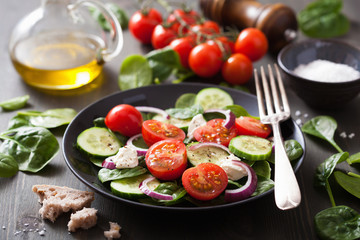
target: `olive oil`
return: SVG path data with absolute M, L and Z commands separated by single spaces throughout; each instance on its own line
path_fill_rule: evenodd
M 23 78 L 25 82 L 32 86 L 43 89 L 54 90 L 65 90 L 79 88 L 93 81 L 101 73 L 103 66 L 103 61 L 98 58 L 101 49 L 104 48 L 104 43 L 101 38 L 91 35 L 87 35 L 83 33 L 71 31 L 47 31 L 36 35 L 18 42 L 11 52 L 11 58 L 15 68 Z

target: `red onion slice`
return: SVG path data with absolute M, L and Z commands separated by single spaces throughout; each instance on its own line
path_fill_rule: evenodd
M 236 118 L 235 114 L 229 110 L 215 109 L 208 109 L 210 110 L 206 110 L 205 113 L 216 112 L 223 114 L 225 116 L 225 120 L 224 124 L 223 124 L 225 128 L 229 129 L 233 126 L 234 126 Z
M 137 151 L 138 156 L 145 156 L 147 152 L 148 149 L 138 147 L 133 144 L 133 141 L 137 140 L 138 138 L 142 137 L 142 136 L 141 132 L 140 134 L 135 135 L 131 137 L 127 140 L 126 145 Z
M 247 181 L 243 187 L 236 189 L 231 189 L 225 190 L 225 194 L 224 198 L 226 202 L 233 202 L 242 200 L 247 198 L 251 196 L 256 189 L 257 185 L 257 176 L 255 172 L 249 165 L 245 163 L 240 161 L 232 160 L 232 163 L 240 166 L 245 169 L 248 175 L 248 177 Z
M 161 200 L 173 200 L 173 196 L 172 195 L 164 194 L 153 191 L 148 187 L 148 183 L 155 179 L 155 177 L 149 177 L 142 181 L 139 186 L 140 190 L 145 194 L 153 198 Z
M 193 151 L 194 150 L 204 147 L 216 147 L 221 149 L 225 151 L 230 154 L 231 154 L 230 150 L 225 146 L 221 144 L 209 142 L 204 142 L 206 143 L 200 143 L 189 146 L 189 150 Z
M 106 159 L 102 162 L 102 167 L 104 168 L 111 169 L 115 169 L 116 167 L 115 163 L 113 161 Z
M 146 106 L 137 106 L 135 107 L 138 111 L 143 112 L 154 113 L 162 115 L 165 119 L 170 119 L 170 115 L 168 114 L 163 110 L 159 108 Z

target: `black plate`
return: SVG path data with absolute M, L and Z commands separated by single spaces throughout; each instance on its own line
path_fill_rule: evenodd
M 191 206 L 169 206 L 171 207 L 149 205 L 119 197 L 112 194 L 109 185 L 103 184 L 98 180 L 97 175 L 99 168 L 94 165 L 74 147 L 76 142 L 77 136 L 84 130 L 93 126 L 93 119 L 100 117 L 105 117 L 108 111 L 113 107 L 122 103 L 130 104 L 136 106 L 146 105 L 157 107 L 163 109 L 173 107 L 177 98 L 184 93 L 196 93 L 206 87 L 217 87 L 226 90 L 233 98 L 235 103 L 244 107 L 252 115 L 258 116 L 257 100 L 255 96 L 241 91 L 208 84 L 188 83 L 182 84 L 174 84 L 154 85 L 120 92 L 106 97 L 90 105 L 81 111 L 68 126 L 65 132 L 63 140 L 63 153 L 67 164 L 71 171 L 84 183 L 89 187 L 98 193 L 104 196 L 117 201 L 135 206 L 140 206 L 150 208 L 176 210 L 204 210 L 215 209 L 233 206 L 246 203 L 260 198 L 274 191 L 270 190 L 260 195 L 236 202 L 220 205 L 199 207 Z M 305 143 L 303 135 L 299 127 L 294 121 L 290 119 L 281 124 L 282 132 L 284 139 L 294 139 L 298 141 L 305 150 Z M 304 154 L 293 166 L 295 171 L 298 170 L 304 159 Z

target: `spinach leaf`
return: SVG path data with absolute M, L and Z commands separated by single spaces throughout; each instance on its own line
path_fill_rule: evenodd
M 36 172 L 40 171 L 44 167 L 50 162 L 57 153 L 59 149 L 59 145 L 56 138 L 50 131 L 45 128 L 39 127 L 22 127 L 10 130 L 9 130 L 0 134 L 0 139 L 4 140 L 0 147 L 0 152 L 6 155 L 10 155 L 16 160 L 19 165 L 19 170 L 23 171 Z
M 125 58 L 121 66 L 120 73 L 118 77 L 118 84 L 121 90 L 126 90 L 144 86 L 151 85 L 152 83 L 153 73 L 148 62 L 146 58 L 140 55 L 131 55 Z
M 129 17 L 128 16 L 124 10 L 120 8 L 117 4 L 111 3 L 106 3 L 106 7 L 113 13 L 118 20 L 123 30 L 128 28 Z M 89 10 L 92 16 L 95 20 L 97 20 L 100 25 L 105 31 L 109 31 L 113 29 L 112 28 L 109 23 L 99 9 L 94 7 L 89 7 Z
M 17 173 L 19 169 L 18 164 L 12 156 L 0 153 L 0 177 L 11 177 Z
M 268 179 L 270 179 L 271 175 L 271 169 L 270 164 L 266 161 L 255 161 L 255 162 L 252 166 L 252 167 L 256 173 L 257 176 L 262 176 Z
M 330 199 L 332 206 L 336 206 L 333 196 L 328 179 L 334 170 L 336 166 L 336 164 L 340 163 L 346 160 L 349 156 L 348 152 L 341 152 L 343 153 L 338 153 L 333 155 L 328 158 L 322 163 L 317 167 L 315 175 L 315 185 L 325 187 Z
M 152 70 L 153 74 L 153 79 L 159 81 L 159 82 L 163 82 L 167 79 L 173 74 L 175 74 L 179 72 L 184 72 L 188 71 L 182 66 L 179 56 L 173 49 L 166 47 L 165 48 L 151 51 L 146 55 L 146 59 L 148 60 L 149 65 Z
M 250 117 L 257 119 L 259 119 L 259 117 L 253 116 L 249 114 L 245 108 L 239 105 L 229 105 L 224 108 L 227 110 L 229 110 L 234 113 L 237 118 L 241 116 L 245 116 Z
M 183 94 L 179 97 L 177 99 L 175 103 L 175 108 L 185 108 L 193 106 L 195 103 L 196 94 L 194 93 L 186 93 L 184 94 Z
M 360 238 L 360 215 L 353 209 L 349 207 L 345 206 L 338 206 L 326 209 L 316 214 L 315 219 L 315 228 L 318 235 L 321 239 L 346 240 L 355 239 Z
M 293 139 L 289 139 L 284 141 L 284 145 L 286 153 L 290 161 L 292 161 L 298 159 L 302 156 L 303 152 L 303 149 L 300 143 Z M 268 160 L 270 162 L 274 164 L 275 164 L 275 155 L 273 152 Z
M 16 118 L 10 121 L 9 126 L 10 130 L 16 127 L 19 127 L 19 125 L 24 124 L 21 126 L 31 126 L 48 128 L 49 129 L 58 127 L 64 125 L 69 124 L 76 115 L 78 113 L 74 109 L 68 108 L 61 108 L 57 109 L 51 109 L 43 112 L 33 111 L 22 112 L 18 112 Z
M 160 183 L 154 190 L 155 191 L 164 194 L 172 195 L 173 199 L 174 200 L 159 200 L 155 199 L 155 201 L 159 201 L 157 202 L 163 203 L 167 206 L 173 205 L 179 203 L 187 193 L 185 189 L 184 188 L 177 185 L 176 182 L 162 182 L 164 183 Z
M 313 118 L 306 122 L 302 127 L 302 131 L 305 133 L 309 134 L 327 141 L 334 147 L 335 147 L 338 152 L 343 152 L 339 146 L 338 146 L 334 140 L 334 134 L 337 128 L 337 123 L 335 119 L 329 116 L 320 116 Z
M 355 154 L 354 154 L 350 156 L 347 160 L 347 161 L 350 165 L 354 163 L 360 163 L 360 152 Z
M 345 15 L 341 13 L 342 5 L 342 0 L 317 0 L 307 5 L 306 8 L 299 12 L 297 16 L 299 26 L 302 32 L 306 35 L 310 37 L 319 38 L 327 38 L 339 36 L 344 34 L 349 31 L 350 25 L 349 21 Z
M 14 98 L 1 102 L 0 101 L 0 106 L 3 110 L 8 111 L 12 111 L 17 110 L 26 106 L 27 102 L 29 98 L 29 95 L 24 95 L 26 96 L 22 96 Z
M 257 187 L 255 191 L 251 196 L 256 196 L 261 194 L 265 192 L 266 192 L 274 187 L 274 181 L 272 179 L 266 178 L 260 175 L 256 176 L 258 177 Z
M 197 115 L 200 114 L 202 114 L 204 111 L 201 105 L 195 104 L 190 107 L 184 108 L 172 108 L 166 109 L 166 111 L 170 116 L 175 118 L 180 119 L 186 120 L 187 119 L 191 119 Z
M 344 173 L 339 171 L 335 171 L 334 174 L 334 176 L 339 185 L 343 188 L 348 192 L 354 196 L 358 198 L 360 198 L 360 178 L 350 176 Z
M 92 157 L 88 159 L 90 160 L 90 162 L 94 164 L 94 165 L 98 167 L 102 167 L 102 164 L 104 160 L 102 159 Z
M 96 127 L 100 127 L 107 128 L 106 124 L 105 123 L 105 117 L 99 117 L 93 120 L 93 122 L 94 126 Z
M 111 169 L 103 168 L 99 170 L 98 175 L 99 180 L 103 183 L 108 181 L 117 180 L 125 178 L 133 177 L 141 175 L 145 173 L 146 171 L 146 169 L 140 166 L 135 166 L 137 167 L 126 169 Z

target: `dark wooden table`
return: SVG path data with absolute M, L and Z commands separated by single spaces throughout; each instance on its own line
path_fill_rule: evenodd
M 48 166 L 37 174 L 32 174 L 20 172 L 11 178 L 0 178 L 0 239 L 104 239 L 103 232 L 109 228 L 108 221 L 118 222 L 121 226 L 122 239 L 298 239 L 317 239 L 313 222 L 315 214 L 331 205 L 326 192 L 313 187 L 314 170 L 321 162 L 336 152 L 330 145 L 306 135 L 306 157 L 297 175 L 302 194 L 302 203 L 298 208 L 283 212 L 275 206 L 273 193 L 254 202 L 223 210 L 191 213 L 156 211 L 136 208 L 113 201 L 97 194 L 92 206 L 98 209 L 98 225 L 92 229 L 69 234 L 67 230 L 68 214 L 63 215 L 54 223 L 39 220 L 38 211 L 40 207 L 37 196 L 30 190 L 34 184 L 51 184 L 71 187 L 83 190 L 90 190 L 72 174 L 66 165 L 61 151 Z M 125 57 L 131 54 L 143 54 L 150 50 L 133 39 L 128 30 L 124 32 L 125 47 L 115 60 L 106 64 L 104 71 L 105 80 L 102 86 L 87 93 L 65 96 L 50 95 L 34 89 L 25 84 L 14 69 L 10 60 L 7 45 L 11 31 L 20 18 L 40 5 L 40 0 L 16 1 L 2 1 L 0 11 L 1 24 L 0 49 L 0 101 L 27 94 L 31 95 L 27 109 L 42 111 L 53 108 L 71 107 L 79 111 L 91 103 L 105 96 L 119 91 L 117 80 L 120 65 Z M 289 89 L 287 89 L 293 118 L 306 120 L 319 115 L 329 115 L 335 118 L 339 124 L 335 139 L 342 148 L 352 154 L 360 151 L 360 96 L 342 108 L 335 111 L 323 111 L 310 108 Z M 344 11 L 352 21 L 351 30 L 341 40 L 360 47 L 360 19 L 357 12 L 360 7 L 360 2 L 356 0 L 344 0 Z M 333 188 L 337 205 L 344 204 L 360 211 L 360 201 L 343 190 Z M 296 12 L 305 7 L 309 0 L 288 0 L 282 2 L 292 7 Z M 0 116 L 0 131 L 6 130 L 8 121 L 16 113 L 1 111 Z M 46 229 L 45 235 L 41 236 L 37 233 L 28 231 L 27 224 L 32 224 L 38 221 L 38 227 Z M 130 13 L 136 11 L 131 0 L 118 2 Z M 255 64 L 255 67 L 277 61 L 273 56 L 267 56 Z M 341 132 L 356 134 L 352 139 L 339 137 Z M 275 0 L 263 0 L 262 3 L 275 3 Z M 58 133 L 58 142 L 62 141 L 61 133 Z M 298 40 L 306 38 L 300 34 Z M 297 117 L 297 110 L 302 114 Z

